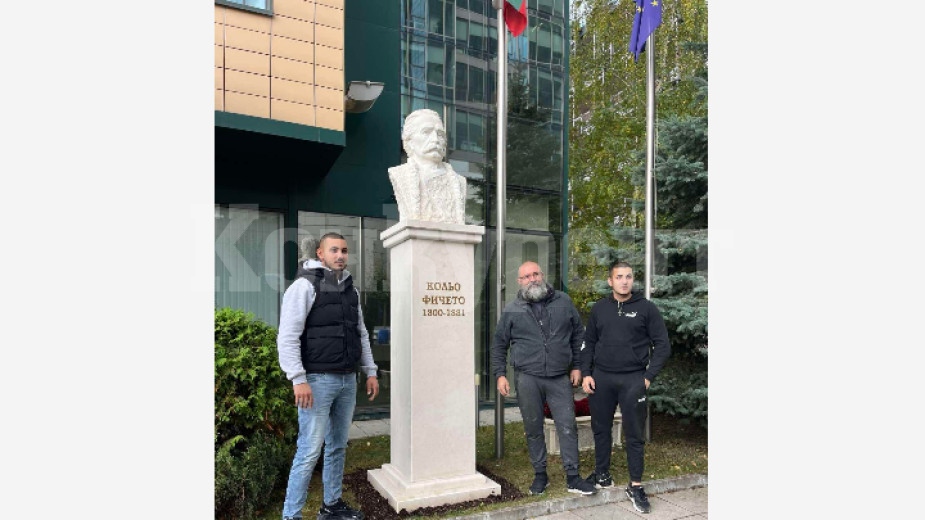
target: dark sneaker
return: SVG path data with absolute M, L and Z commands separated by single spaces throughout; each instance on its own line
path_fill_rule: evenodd
M 593 485 L 598 489 L 609 488 L 614 486 L 613 479 L 609 473 L 597 474 L 596 472 L 590 474 L 586 479 L 586 481 Z
M 538 495 L 544 493 L 549 484 L 548 481 L 548 477 L 546 473 L 536 473 L 534 480 L 529 489 L 529 493 L 532 495 Z
M 362 520 L 366 517 L 361 511 L 350 508 L 342 499 L 338 499 L 333 505 L 323 504 L 319 511 L 318 520 L 328 520 L 341 519 Z
M 597 491 L 593 484 L 577 475 L 572 476 L 568 476 L 567 491 L 571 493 L 577 493 L 583 495 L 591 495 L 596 493 Z
M 643 486 L 634 486 L 628 485 L 625 490 L 625 492 L 633 504 L 634 508 L 641 513 L 650 513 L 650 505 Z

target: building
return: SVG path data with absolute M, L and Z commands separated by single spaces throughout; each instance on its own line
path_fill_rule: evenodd
M 388 256 L 378 235 L 397 221 L 398 212 L 386 168 L 405 162 L 399 133 L 405 116 L 417 108 L 430 108 L 442 114 L 448 133 L 447 159 L 468 181 L 467 224 L 484 225 L 487 233 L 476 251 L 476 371 L 481 374 L 480 399 L 492 401 L 496 390 L 489 378 L 487 349 L 496 319 L 494 253 L 496 210 L 494 173 L 497 18 L 490 0 L 215 0 L 215 305 L 244 309 L 276 327 L 281 295 L 295 275 L 300 243 L 333 230 L 346 236 L 351 253 L 349 269 L 361 291 L 365 321 L 373 338 L 374 355 L 382 371 L 382 396 L 371 405 L 380 409 L 388 405 L 389 346 L 384 331 L 389 322 Z M 565 278 L 566 231 L 568 19 L 567 0 L 528 0 L 528 29 L 520 38 L 509 38 L 508 52 L 510 79 L 507 176 L 506 269 L 509 299 L 514 295 L 517 267 L 525 260 L 535 260 L 545 269 L 549 282 L 560 289 Z M 360 114 L 345 111 L 345 94 L 352 81 L 382 82 L 385 87 L 371 109 Z M 358 412 L 371 403 L 358 395 Z

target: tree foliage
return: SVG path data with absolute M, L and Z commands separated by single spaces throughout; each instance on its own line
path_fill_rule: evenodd
M 644 177 L 646 134 L 646 50 L 635 63 L 627 49 L 635 4 L 627 0 L 572 0 L 570 72 L 570 103 L 572 115 L 569 136 L 569 191 L 570 195 L 569 246 L 569 292 L 582 312 L 586 312 L 597 297 L 593 282 L 606 276 L 605 268 L 593 254 L 594 245 L 604 242 L 616 247 L 609 229 L 615 224 L 643 227 L 644 184 L 634 181 L 633 176 L 641 166 Z M 658 124 L 673 117 L 706 116 L 705 89 L 707 18 L 707 0 L 681 0 L 663 4 L 663 22 L 655 33 L 655 86 Z M 675 211 L 661 211 L 669 204 L 681 202 L 669 200 L 672 195 L 659 192 L 659 216 Z M 658 178 L 660 183 L 668 183 L 669 179 Z M 661 140 L 659 146 L 670 146 Z
M 292 399 L 291 385 L 279 367 L 276 345 L 277 330 L 241 310 L 222 308 L 215 311 L 215 396 L 215 510 L 217 519 L 238 520 L 258 518 L 262 509 L 270 503 L 274 491 L 285 485 L 288 466 L 293 454 L 298 426 Z
M 652 286 L 651 298 L 664 317 L 672 346 L 672 359 L 650 389 L 653 409 L 706 423 L 708 330 L 707 317 L 707 217 L 708 209 L 706 0 L 682 0 L 663 4 L 663 24 L 655 31 L 656 156 L 652 167 L 656 184 Z M 582 311 L 610 290 L 605 281 L 607 264 L 617 259 L 633 264 L 639 291 L 645 287 L 645 245 L 644 226 L 646 155 L 646 50 L 635 63 L 627 48 L 635 3 L 624 0 L 575 0 L 572 10 L 583 13 L 572 26 L 574 46 L 571 56 L 571 103 L 574 115 L 571 126 L 569 183 L 572 208 L 569 225 L 570 295 Z

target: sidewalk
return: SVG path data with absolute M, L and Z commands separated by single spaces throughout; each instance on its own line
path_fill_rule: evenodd
M 641 514 L 635 510 L 620 486 L 601 490 L 593 496 L 577 496 L 554 499 L 456 518 L 456 520 L 567 520 L 590 519 L 631 520 L 647 519 L 652 520 L 707 520 L 707 477 L 703 475 L 689 475 L 681 477 L 644 482 L 651 506 L 650 514 Z M 389 419 L 354 420 L 347 439 L 353 439 L 390 434 Z M 505 423 L 522 422 L 518 407 L 507 407 L 504 411 Z M 494 409 L 479 411 L 479 426 L 494 425 Z

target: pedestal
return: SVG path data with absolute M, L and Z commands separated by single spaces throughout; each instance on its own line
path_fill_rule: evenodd
M 391 344 L 390 463 L 368 472 L 368 479 L 396 511 L 468 501 L 500 493 L 500 485 L 475 470 L 475 399 L 474 306 L 475 302 L 474 248 L 482 239 L 485 227 L 420 221 L 403 221 L 382 232 L 381 238 L 390 255 L 391 320 L 390 326 Z

